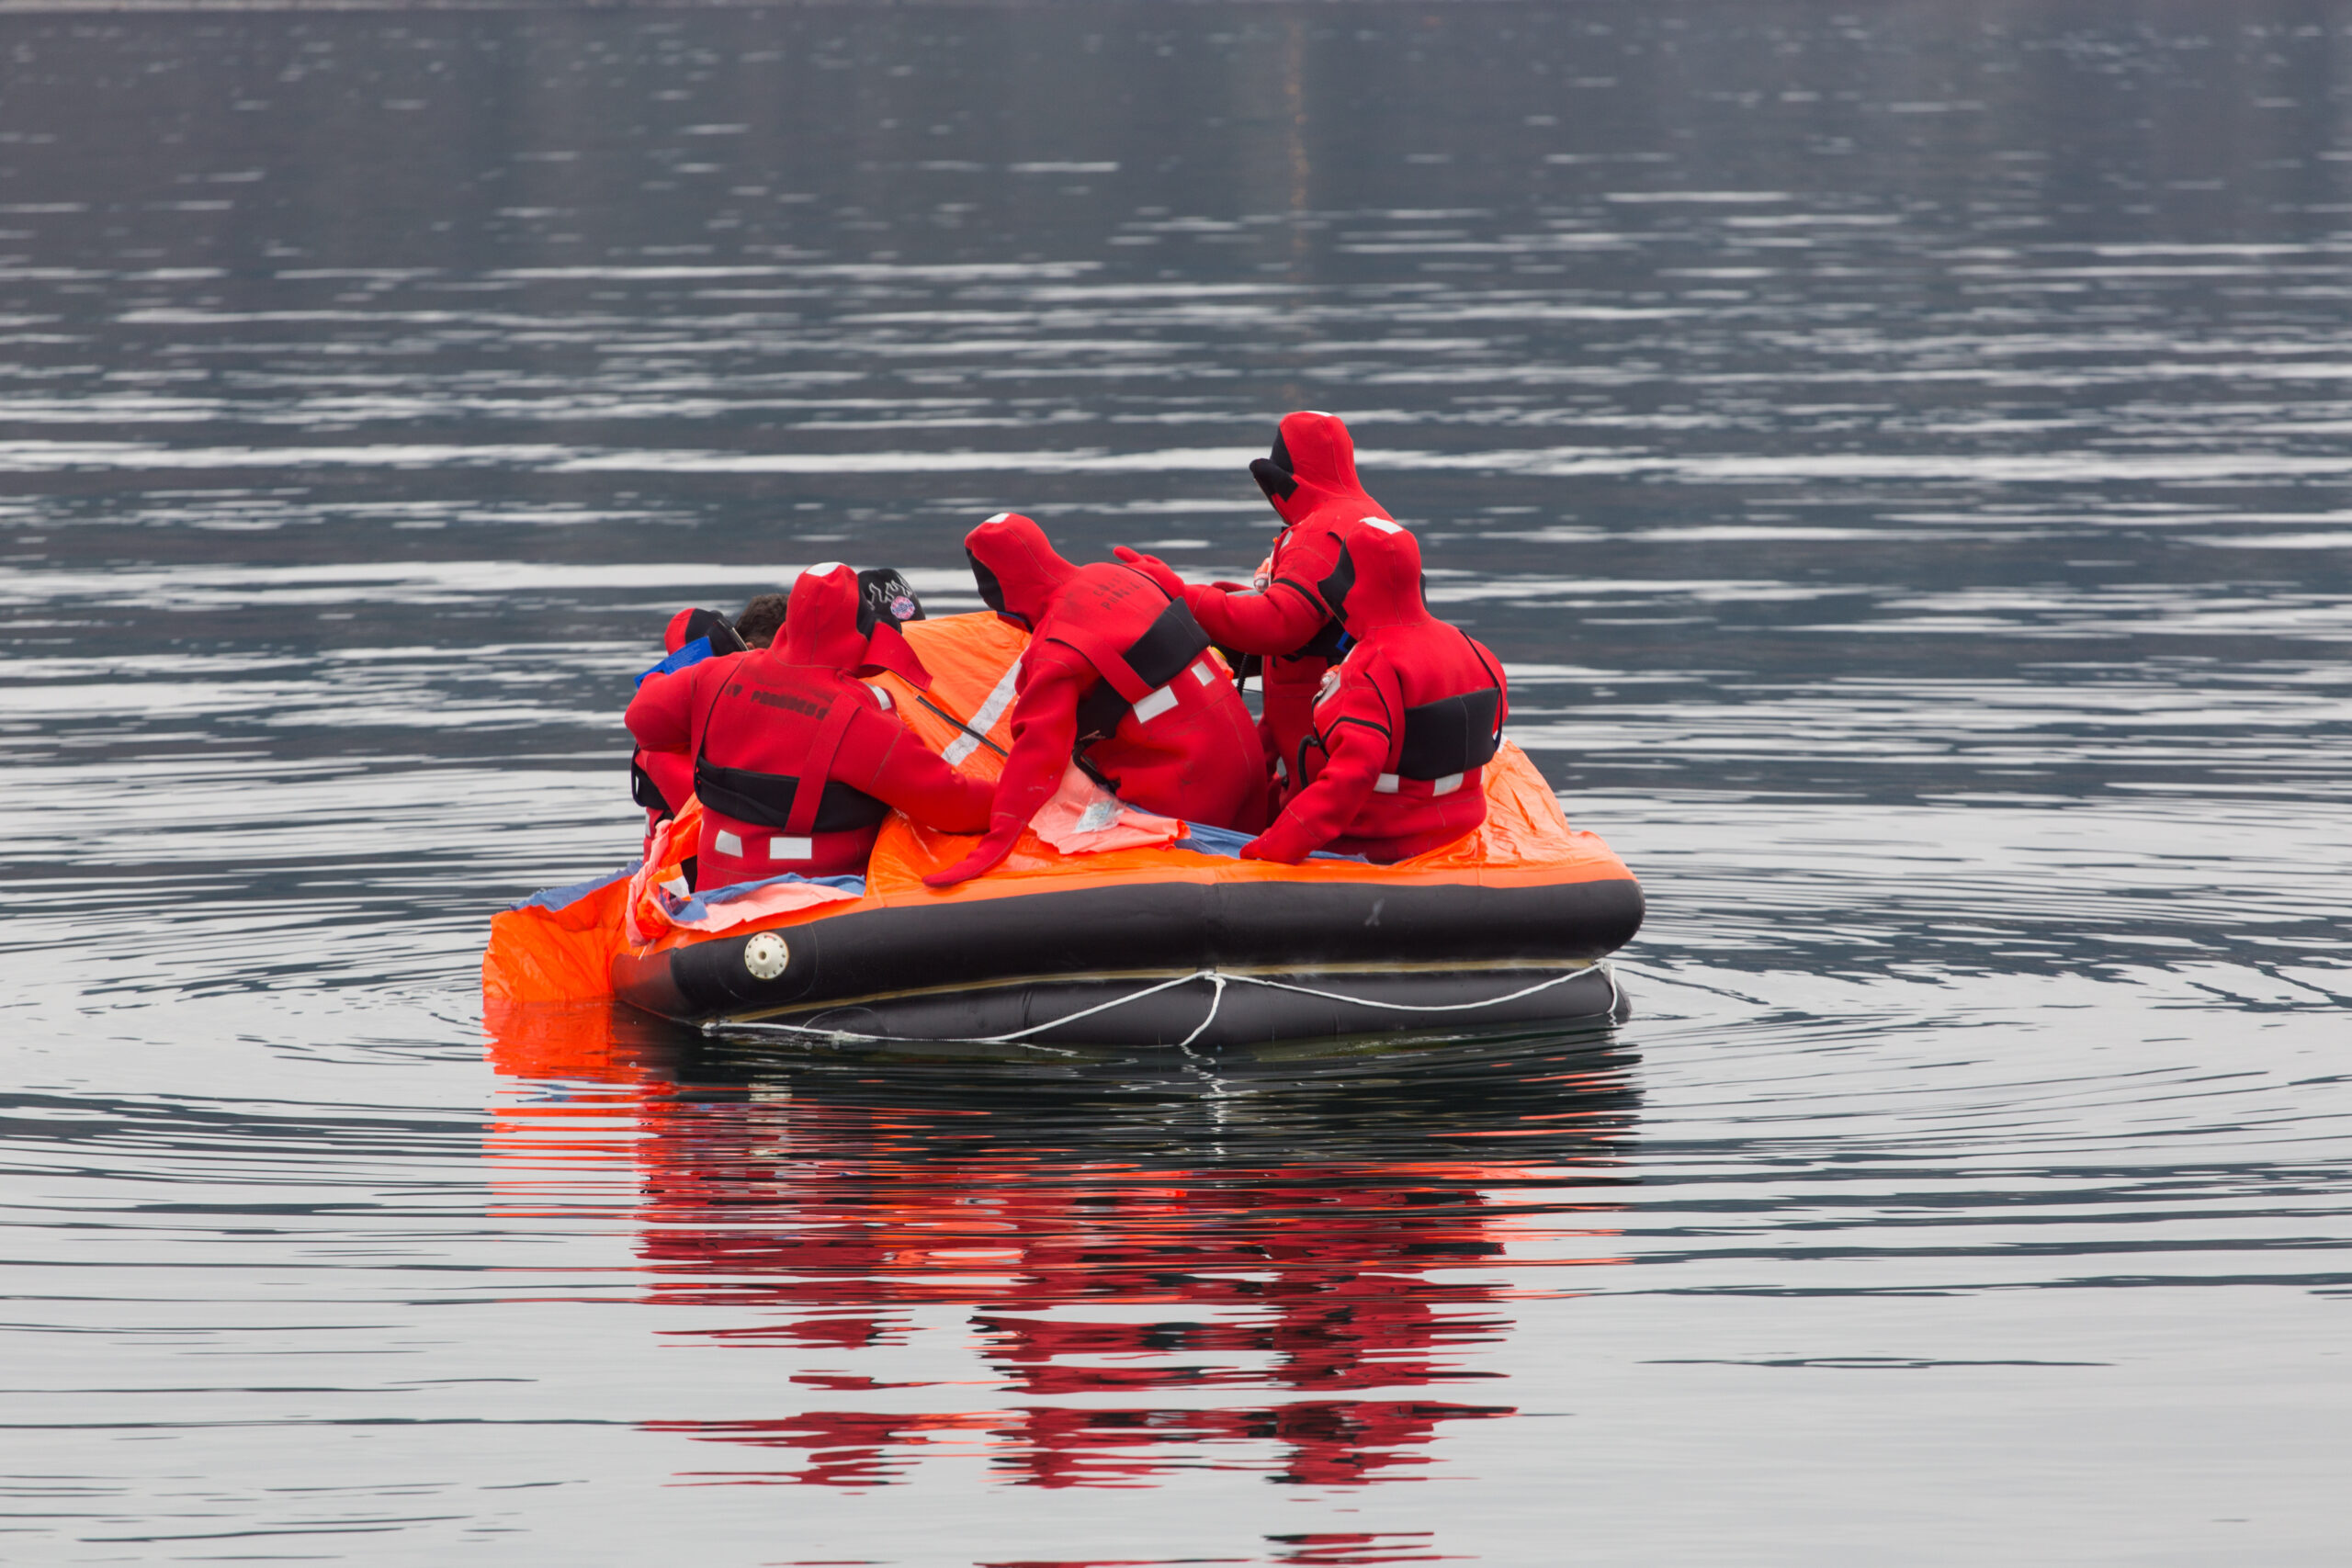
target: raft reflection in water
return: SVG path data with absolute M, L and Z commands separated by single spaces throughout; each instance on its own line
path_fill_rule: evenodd
M 1635 1132 L 1630 1055 L 1601 1036 L 1518 1035 L 1216 1063 L 1216 1075 L 1102 1054 L 988 1061 L 750 1050 L 691 1038 L 612 1004 L 492 1006 L 487 1023 L 492 1064 L 531 1086 L 496 1108 L 488 1154 L 514 1208 L 546 1212 L 602 1163 L 632 1191 L 644 1303 L 696 1309 L 722 1322 L 669 1331 L 690 1344 L 769 1352 L 788 1366 L 716 1371 L 752 1408 L 724 1419 L 652 1420 L 647 1430 L 777 1452 L 759 1464 L 682 1467 L 681 1482 L 874 1486 L 905 1479 L 921 1464 L 979 1461 L 1001 1479 L 1035 1485 L 1148 1485 L 1172 1469 L 1242 1469 L 1298 1484 L 1351 1484 L 1424 1474 L 1447 1424 L 1514 1416 L 1500 1373 L 1473 1364 L 1512 1329 L 1511 1300 L 1577 1292 L 1562 1267 L 1612 1263 L 1611 1198 Z M 942 1359 L 978 1353 L 978 1366 L 942 1378 Z

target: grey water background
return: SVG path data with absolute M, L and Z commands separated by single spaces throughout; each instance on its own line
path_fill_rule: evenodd
M 11 1562 L 2340 1562 L 2346 1534 L 2352 811 L 2352 6 L 1688 4 L 0 15 L 0 728 L 9 825 L 0 919 L 0 1557 Z M 1246 571 L 1272 532 L 1242 467 L 1292 406 L 1346 416 L 1372 491 L 1423 534 L 1437 601 L 1510 661 L 1516 739 L 1645 881 L 1652 918 L 1622 970 L 1639 1012 L 1610 1039 L 1530 1039 L 1329 1062 L 985 1068 L 710 1051 L 598 1012 L 553 1050 L 484 1027 L 473 970 L 492 910 L 632 854 L 617 712 L 677 605 L 740 603 L 820 558 L 901 565 L 939 610 L 971 607 L 961 531 L 1012 505 L 1082 553 L 1148 544 L 1197 575 Z

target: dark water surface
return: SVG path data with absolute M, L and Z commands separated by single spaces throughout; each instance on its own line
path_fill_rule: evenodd
M 2340 1563 L 2352 1412 L 2352 6 L 1756 4 L 50 16 L 0 17 L 0 773 L 9 805 L 0 987 L 0 1557 L 11 1562 Z M 1292 406 L 1349 418 L 1374 491 L 1424 532 L 1437 599 L 1510 661 L 1517 738 L 1646 882 L 1653 918 L 1622 970 L 1640 1013 L 1616 1033 L 1219 1065 L 887 1063 L 702 1047 L 602 1010 L 484 1022 L 472 970 L 491 910 L 631 854 L 617 711 L 674 606 L 740 602 L 829 556 L 903 565 L 937 608 L 969 607 L 961 531 L 1014 505 L 1084 552 L 1147 543 L 1202 574 L 1252 566 L 1271 529 L 1242 467 Z

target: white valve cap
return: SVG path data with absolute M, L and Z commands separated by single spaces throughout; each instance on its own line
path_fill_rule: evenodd
M 786 971 L 789 959 L 788 944 L 781 935 L 771 931 L 755 934 L 748 941 L 743 951 L 744 965 L 753 978 L 764 981 L 776 979 Z

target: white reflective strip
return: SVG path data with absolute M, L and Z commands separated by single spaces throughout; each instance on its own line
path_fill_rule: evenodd
M 1460 772 L 1433 781 L 1431 792 L 1433 796 L 1441 796 L 1452 793 L 1460 788 L 1464 782 L 1465 775 Z
M 1147 694 L 1133 705 L 1133 713 L 1137 722 L 1147 722 L 1175 706 L 1178 699 L 1172 687 L 1164 686 Z
M 813 858 L 813 840 L 808 837 L 778 837 L 769 838 L 766 856 L 772 861 L 806 861 Z
M 975 750 L 1014 697 L 1020 665 L 1017 660 L 1006 671 L 969 722 L 969 732 L 959 736 L 943 751 L 944 760 L 951 765 L 959 764 Z
M 1368 525 L 1385 533 L 1392 534 L 1400 533 L 1404 531 L 1400 525 L 1387 519 L 1373 516 L 1366 516 L 1360 519 L 1362 525 Z
M 847 570 L 842 562 L 829 561 L 817 564 L 808 570 L 807 575 L 821 578 L 842 570 Z
M 743 844 L 741 837 L 732 831 L 721 829 L 715 834 L 714 846 L 719 852 L 738 856 L 743 854 Z
M 1374 785 L 1375 793 L 1396 794 L 1399 790 L 1399 775 L 1393 773 L 1382 773 Z
M 880 685 L 868 683 L 868 688 L 876 696 L 884 711 L 894 711 L 894 702 L 888 691 Z
M 682 898 L 687 897 L 692 890 L 683 876 L 669 879 L 661 884 L 662 887 L 674 897 Z
M 1191 667 L 1192 673 L 1203 686 L 1212 686 L 1216 679 L 1216 672 L 1207 660 L 1204 659 Z
M 984 525 L 1002 523 L 1008 520 L 1012 514 L 1007 512 L 1001 512 L 984 520 Z

